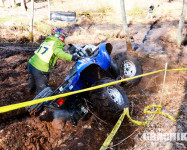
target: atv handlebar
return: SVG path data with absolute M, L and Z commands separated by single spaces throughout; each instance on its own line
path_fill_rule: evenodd
M 76 53 L 77 52 L 76 47 L 72 44 L 68 44 L 69 46 L 68 50 L 70 50 L 70 53 Z
M 75 54 L 75 53 L 79 55 L 81 57 L 88 57 L 88 55 L 86 51 L 84 50 L 85 49 L 79 46 L 74 46 L 73 44 L 69 44 L 69 49 L 71 54 Z
M 90 44 L 87 44 L 83 46 L 82 47 L 78 45 L 74 46 L 73 44 L 69 44 L 69 48 L 68 49 L 70 53 L 71 55 L 72 53 L 72 55 L 76 53 L 78 55 L 82 58 L 89 57 L 93 55 L 94 55 L 95 51 L 99 48 L 95 46 Z

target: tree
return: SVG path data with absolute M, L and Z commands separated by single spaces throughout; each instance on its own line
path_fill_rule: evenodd
M 30 33 L 29 31 L 30 37 L 30 39 L 33 43 L 34 39 L 33 31 L 34 21 L 34 0 L 31 0 L 31 5 L 32 3 L 31 10 L 31 16 L 30 29 Z
M 180 19 L 178 28 L 177 41 L 177 46 L 180 47 L 182 42 L 183 37 L 182 36 L 182 35 L 184 24 L 185 17 L 187 8 L 187 0 L 183 0 L 183 9 L 182 10 Z
M 120 0 L 121 11 L 122 15 L 123 27 L 125 32 L 126 46 L 128 51 L 132 51 L 132 47 L 129 34 L 127 22 L 126 15 L 125 6 L 125 2 L 124 1 L 126 0 Z
M 21 6 L 23 10 L 27 11 L 26 0 L 21 0 Z
M 4 0 L 0 0 L 0 6 L 3 6 L 4 8 Z

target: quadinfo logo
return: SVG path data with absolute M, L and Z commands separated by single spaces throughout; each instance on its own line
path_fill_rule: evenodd
M 143 133 L 142 136 L 143 140 L 148 141 L 187 141 L 187 133 L 162 133 L 158 132 L 160 133 L 150 132 L 146 132 L 148 133 Z

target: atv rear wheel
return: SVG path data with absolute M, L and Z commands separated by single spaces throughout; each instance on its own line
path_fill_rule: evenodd
M 50 87 L 47 87 L 39 93 L 34 99 L 34 100 L 42 98 L 51 96 L 53 93 L 53 92 Z M 34 114 L 38 111 L 36 110 L 44 104 L 42 103 L 38 103 L 40 104 L 37 104 L 26 107 L 26 109 L 30 114 Z
M 141 75 L 143 73 L 141 64 L 140 63 L 135 57 L 129 54 L 125 53 L 120 53 L 114 56 L 114 60 L 115 60 L 120 70 L 120 75 L 122 78 L 126 78 L 135 77 L 133 76 Z M 131 87 L 136 85 L 140 82 L 141 78 L 135 78 L 137 79 L 130 80 L 122 83 L 121 85 L 125 87 Z
M 98 116 L 105 120 L 112 120 L 114 121 L 119 118 L 120 115 L 125 107 L 129 107 L 129 102 L 127 97 L 124 91 L 119 85 L 116 84 L 114 85 L 109 86 L 94 90 L 90 92 L 91 96 L 91 100 L 97 113 L 98 113 Z M 95 86 L 108 83 L 111 82 L 115 81 L 113 80 L 108 78 L 104 78 L 94 83 L 93 86 Z

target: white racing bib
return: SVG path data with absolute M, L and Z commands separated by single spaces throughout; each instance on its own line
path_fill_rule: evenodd
M 43 42 L 39 48 L 34 52 L 40 59 L 47 63 L 49 63 L 50 60 L 52 55 L 53 55 L 53 51 L 52 48 L 55 42 L 56 41 L 53 41 L 49 42 Z

